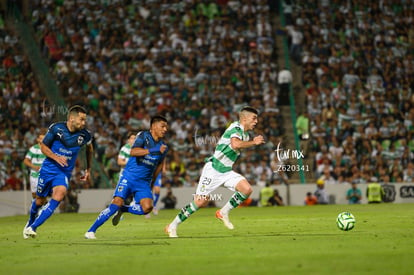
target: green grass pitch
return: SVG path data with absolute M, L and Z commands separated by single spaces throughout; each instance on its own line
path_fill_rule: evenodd
M 126 214 L 118 226 L 114 227 L 109 221 L 97 231 L 97 240 L 86 240 L 82 236 L 99 214 L 55 214 L 39 229 L 37 238 L 24 240 L 21 235 L 27 216 L 21 216 L 0 218 L 0 274 L 414 274 L 414 204 L 381 204 L 379 205 L 336 205 L 264 208 L 240 208 L 232 211 L 230 217 L 235 227 L 233 231 L 228 230 L 214 217 L 215 209 L 201 209 L 179 227 L 179 239 L 169 239 L 162 230 L 174 217 L 179 210 L 161 210 L 158 216 L 154 216 L 150 219 Z M 349 211 L 355 215 L 357 221 L 354 229 L 348 232 L 340 231 L 335 224 L 336 216 L 342 211 Z

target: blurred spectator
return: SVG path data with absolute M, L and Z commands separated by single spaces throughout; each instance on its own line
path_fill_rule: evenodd
M 273 196 L 274 192 L 274 190 L 270 187 L 270 183 L 266 183 L 266 186 L 261 189 L 260 191 L 259 198 L 260 206 L 269 206 L 268 203 L 269 199 Z
M 284 206 L 283 200 L 279 193 L 277 189 L 274 189 L 274 190 L 273 194 L 271 198 L 269 198 L 268 203 L 269 206 Z
M 383 187 L 378 183 L 376 182 L 372 182 L 368 184 L 366 192 L 368 203 L 380 203 L 383 201 L 384 193 L 385 195 Z
M 173 194 L 171 189 L 168 189 L 167 192 L 166 196 L 164 196 L 161 200 L 164 204 L 164 208 L 167 209 L 175 209 L 175 206 L 177 202 L 177 199 Z
M 349 204 L 359 204 L 361 203 L 362 193 L 360 189 L 358 188 L 356 183 L 354 182 L 352 183 L 351 184 L 351 188 L 347 191 L 346 195 L 347 201 L 348 199 Z
M 78 213 L 80 206 L 78 202 L 78 193 L 80 193 L 80 190 L 78 190 L 78 187 L 74 180 L 72 180 L 71 179 L 69 188 L 64 200 L 63 201 L 59 206 L 60 211 L 63 213 Z
M 317 181 L 317 187 L 315 192 L 314 193 L 315 197 L 316 196 L 318 204 L 329 204 L 328 195 L 325 189 L 324 190 L 325 185 L 324 181 L 320 179 L 318 180 Z
M 408 182 L 410 183 L 414 182 L 414 164 L 413 162 L 409 162 L 411 163 L 408 163 L 407 168 L 404 169 L 403 174 L 403 180 L 404 182 Z
M 310 192 L 307 192 L 304 202 L 305 205 L 316 205 L 318 202 L 317 197 Z
M 9 177 L 6 179 L 5 184 L 4 190 L 23 190 L 23 183 L 18 174 L 19 174 L 17 170 L 12 170 L 10 173 Z
M 278 102 L 280 106 L 289 105 L 290 99 L 289 100 L 290 90 L 290 86 L 293 80 L 292 75 L 292 73 L 286 68 L 282 69 L 284 70 L 279 71 L 278 75 L 279 93 L 279 97 Z

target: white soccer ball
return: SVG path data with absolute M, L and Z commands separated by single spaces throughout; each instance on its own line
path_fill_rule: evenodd
M 353 229 L 356 221 L 354 215 L 349 212 L 343 212 L 339 214 L 336 220 L 336 223 L 339 229 L 344 231 L 348 231 Z

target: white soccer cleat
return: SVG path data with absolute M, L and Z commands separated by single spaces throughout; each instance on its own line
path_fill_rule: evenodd
M 235 229 L 234 228 L 233 224 L 230 221 L 228 215 L 223 215 L 220 210 L 217 210 L 216 213 L 216 218 L 217 218 L 222 221 L 227 228 L 231 230 Z
M 114 226 L 118 225 L 120 221 L 122 218 L 122 213 L 121 211 L 117 211 L 117 212 L 113 218 L 112 217 L 112 222 L 113 226 Z
M 145 215 L 144 215 L 146 219 L 150 219 L 151 218 L 151 214 L 149 213 Z
M 86 239 L 96 239 L 95 233 L 93 232 L 86 232 L 84 236 Z
M 177 228 L 175 227 L 171 227 L 170 224 L 166 226 L 164 230 L 166 234 L 168 234 L 170 238 L 178 238 L 177 232 Z
M 25 231 L 28 225 L 28 224 L 27 222 L 23 230 L 23 237 L 24 239 L 28 239 L 30 236 L 25 233 Z
M 28 239 L 30 237 L 35 238 L 37 234 L 31 227 L 25 227 L 23 232 L 24 238 L 26 235 Z
M 158 215 L 159 212 L 157 208 L 154 207 L 152 211 L 152 212 L 154 215 Z

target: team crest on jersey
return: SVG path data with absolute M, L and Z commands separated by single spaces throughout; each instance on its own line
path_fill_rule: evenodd
M 84 140 L 84 137 L 82 136 L 78 136 L 78 137 L 77 141 L 80 146 L 83 142 Z

